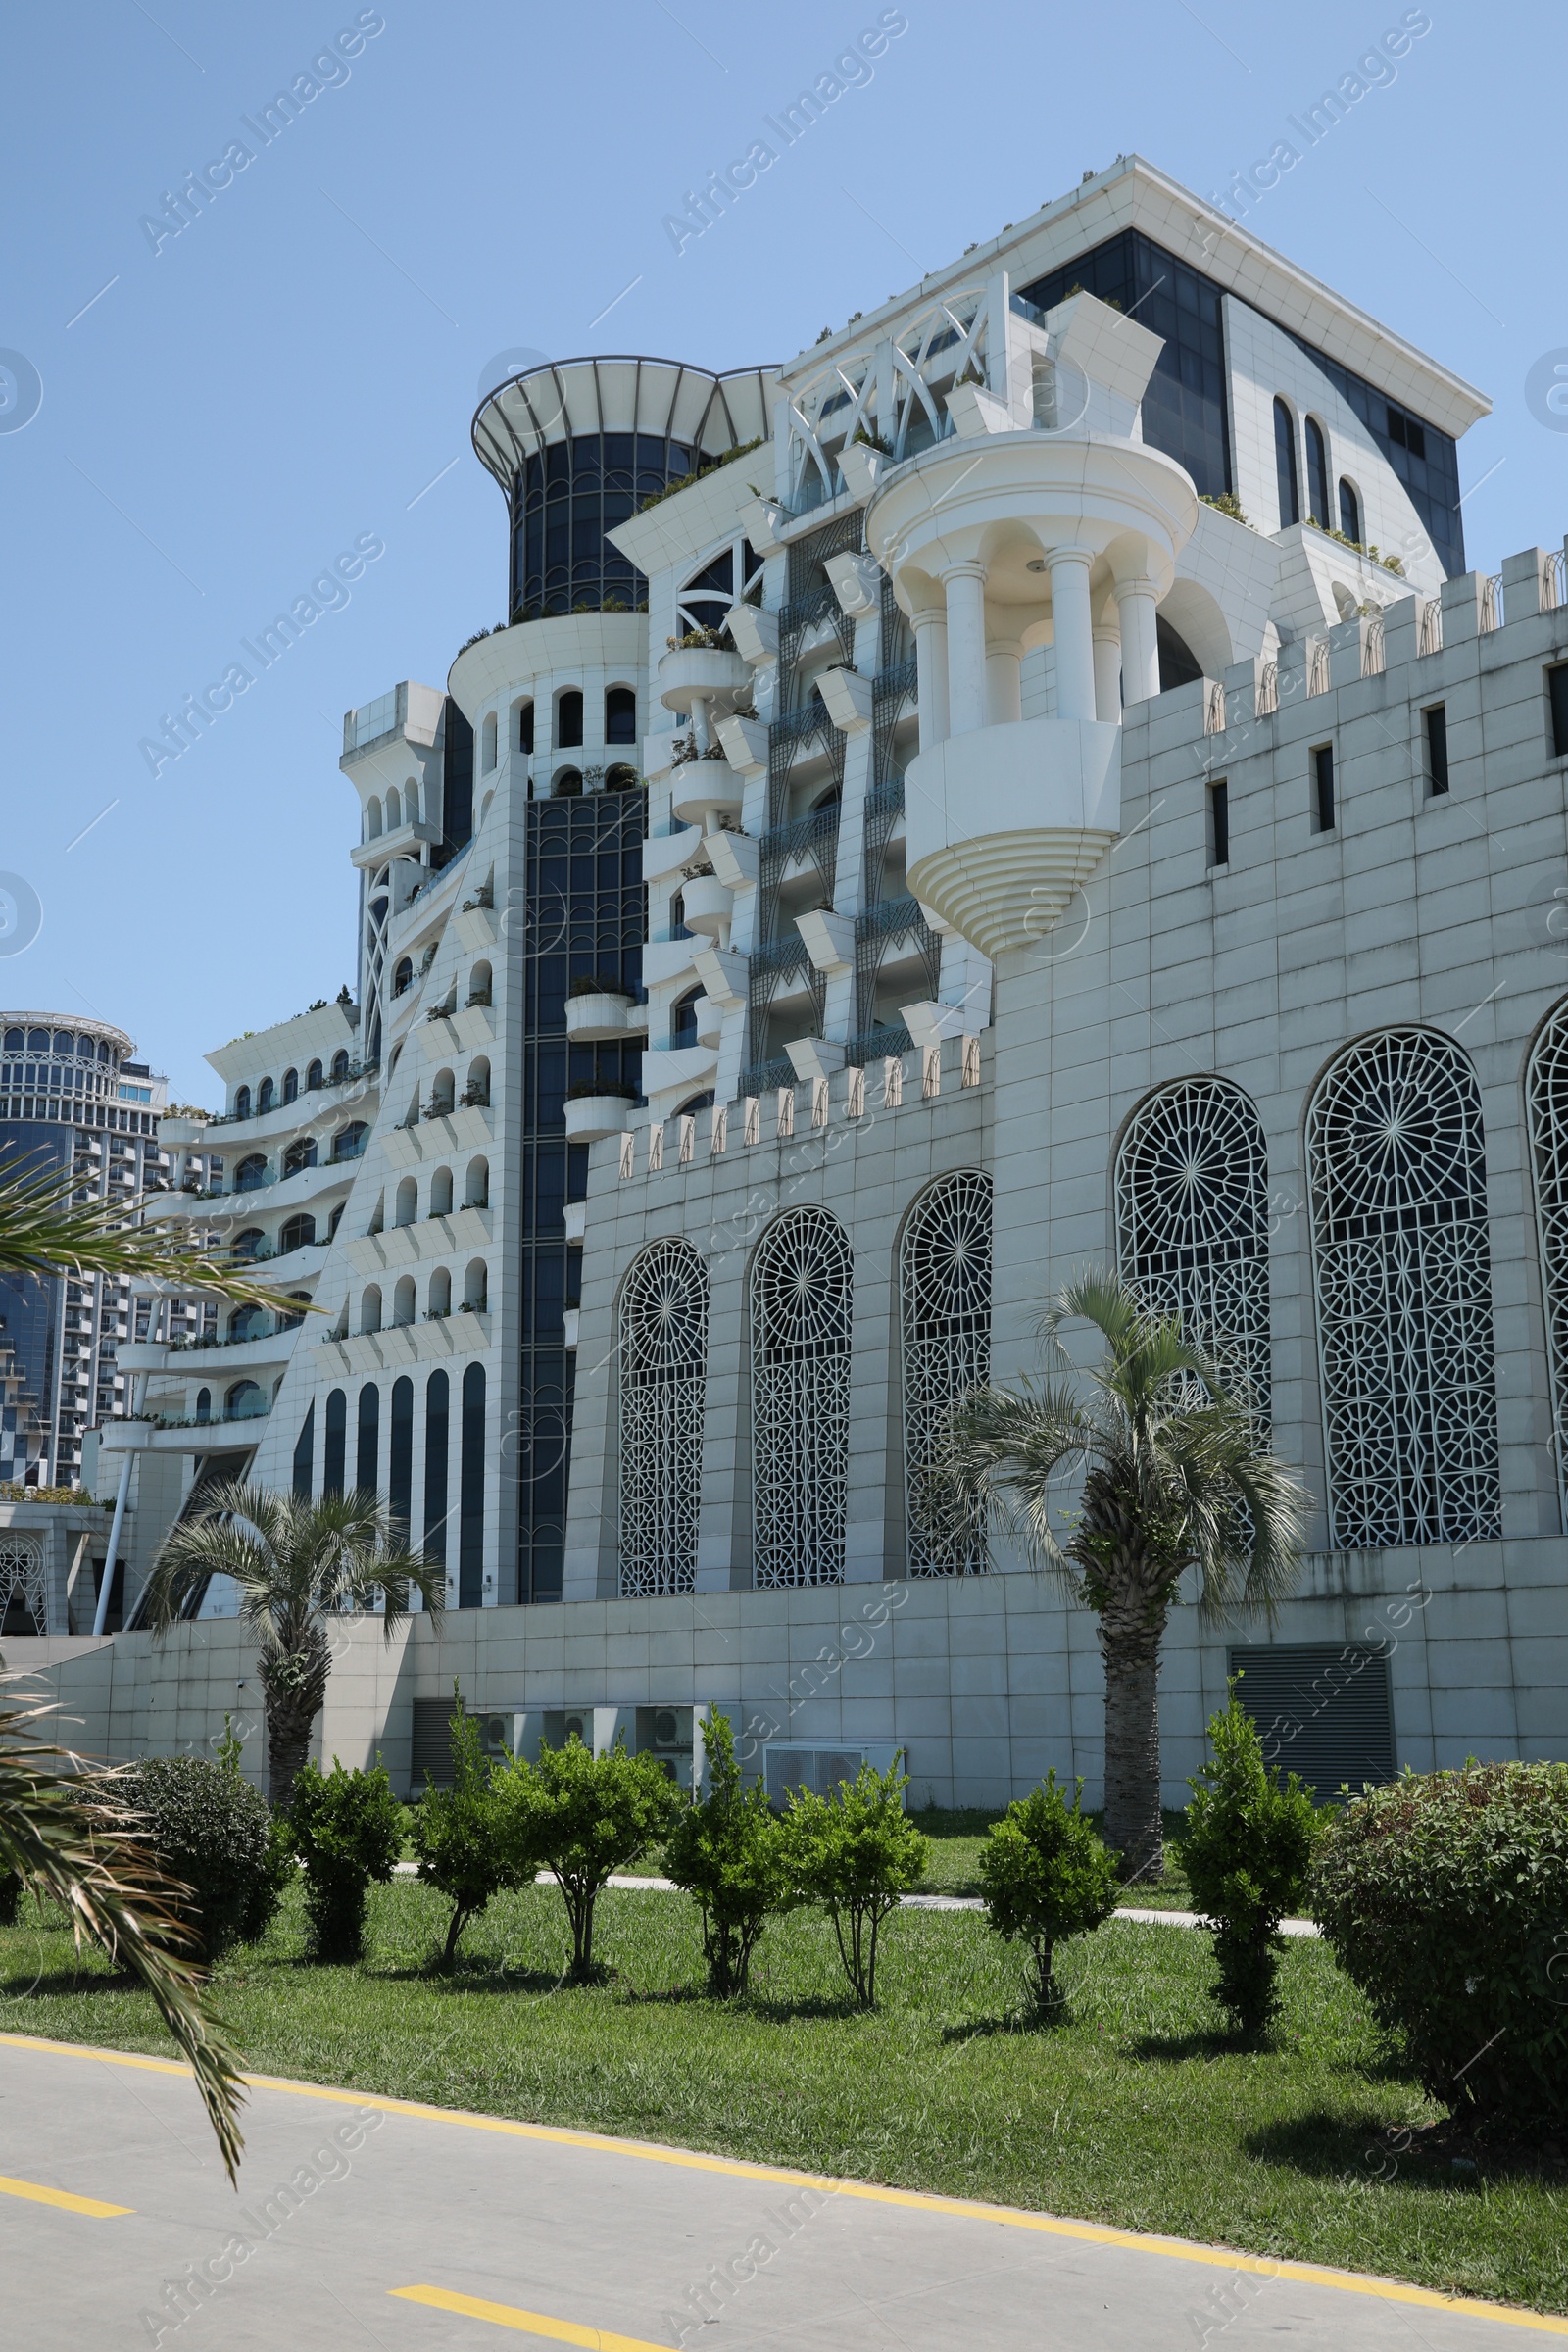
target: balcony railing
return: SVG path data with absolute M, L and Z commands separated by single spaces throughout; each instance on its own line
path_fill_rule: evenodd
M 773 975 L 785 973 L 809 963 L 809 954 L 805 941 L 797 931 L 772 941 L 765 942 L 753 951 L 750 957 L 750 970 L 757 975 Z

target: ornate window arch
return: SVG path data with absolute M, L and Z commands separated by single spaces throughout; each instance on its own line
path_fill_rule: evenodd
M 1540 1035 L 1530 1057 L 1527 1080 L 1528 1114 L 1559 1490 L 1564 1525 L 1568 1527 L 1568 1002 L 1558 1004 Z
M 754 1582 L 760 1589 L 841 1583 L 844 1575 L 849 1422 L 853 1259 L 848 1238 L 838 1220 L 820 1208 L 801 1208 L 777 1216 L 759 1244 L 751 1269 Z
M 1331 1534 L 1337 1546 L 1362 1548 L 1496 1538 L 1501 1529 L 1484 1137 L 1480 1092 L 1469 1059 L 1451 1041 L 1420 1028 L 1395 1028 L 1365 1039 L 1341 1055 L 1318 1084 L 1308 1109 L 1306 1137 Z
M 671 1594 L 695 1590 L 709 1315 L 709 1289 L 706 1271 L 696 1250 L 684 1240 L 664 1240 L 646 1248 L 634 1260 L 621 1293 L 619 1311 L 619 1580 L 622 1595 Z
M 903 1415 L 907 1520 L 907 1565 L 910 1576 L 983 1573 L 987 1565 L 984 1520 L 970 1512 L 956 1513 L 933 1487 L 932 1474 L 943 1441 L 952 1405 L 990 1379 L 993 1187 L 989 1175 L 967 1171 L 941 1179 L 921 1193 L 904 1225 L 900 1253 Z
M 47 1626 L 47 1577 L 43 1546 L 36 1535 L 10 1528 L 0 1533 L 0 1625 L 4 1624 L 14 1599 L 19 1598 L 32 1619 L 36 1634 L 43 1635 Z
M 1252 1099 L 1231 1082 L 1200 1076 L 1162 1089 L 1141 1104 L 1125 1132 L 1117 1157 L 1115 1190 L 1118 1262 L 1122 1273 L 1154 1312 L 1176 1316 L 1188 1341 L 1205 1349 L 1249 1394 L 1252 1413 L 1262 1430 L 1271 1420 L 1270 1293 L 1268 1251 L 1268 1174 L 1264 1134 Z

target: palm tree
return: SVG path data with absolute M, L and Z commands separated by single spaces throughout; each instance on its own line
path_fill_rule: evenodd
M 48 1709 L 0 1703 L 0 1875 L 10 1872 L 65 1908 L 75 1926 L 142 1979 L 175 2041 L 190 2062 L 231 2180 L 242 2144 L 237 2120 L 242 2091 L 238 2055 L 201 2004 L 202 1970 L 185 1952 L 194 1940 L 176 1913 L 182 1890 L 163 1877 L 117 1797 L 113 1774 L 84 1774 L 80 1759 L 33 1738 L 28 1730 Z M 275 1295 L 228 1260 L 189 1247 L 171 1230 L 127 1227 L 121 1202 L 77 1202 L 75 1176 L 12 1161 L 0 1167 L 0 1273 L 53 1278 L 65 1273 L 146 1277 L 218 1293 L 238 1301 L 275 1303 Z
M 1160 1643 L 1184 1573 L 1197 1569 L 1199 1608 L 1210 1622 L 1259 1610 L 1269 1615 L 1294 1582 L 1309 1499 L 1296 1475 L 1275 1457 L 1256 1424 L 1254 1399 L 1229 1387 L 1218 1365 L 1116 1275 L 1092 1270 L 1063 1288 L 1039 1326 L 1050 1377 L 975 1391 L 953 1414 L 945 1473 L 958 1498 L 1011 1532 L 1033 1562 L 1055 1573 L 1074 1601 L 1095 1611 L 1105 1675 L 1105 1836 L 1120 1854 L 1123 1878 L 1157 1878 L 1163 1867 L 1157 1688 Z M 1062 1329 L 1073 1320 L 1090 1323 L 1105 1343 L 1100 1361 L 1080 1372 L 1062 1344 Z M 1054 1530 L 1053 1489 L 1072 1471 L 1082 1471 L 1081 1495 L 1064 1544 Z
M 243 2089 L 237 2053 L 220 2027 L 205 2015 L 198 1996 L 204 1977 L 195 1954 L 196 1936 L 176 1909 L 187 1890 L 172 1885 L 134 1836 L 134 1822 L 117 1800 L 114 1773 L 83 1774 L 80 1758 L 32 1739 L 27 1728 L 51 1710 L 45 1706 L 19 1707 L 0 1699 L 0 1873 L 14 1872 L 38 1892 L 52 1897 L 70 1916 L 79 1940 L 84 1932 L 142 1979 L 176 2043 L 190 2063 L 232 2181 L 242 2143 L 236 2122 Z
M 405 1547 L 402 1527 L 372 1492 L 326 1493 L 315 1501 L 261 1487 L 231 1481 L 206 1489 L 197 1512 L 173 1525 L 156 1559 L 146 1592 L 147 1621 L 159 1635 L 177 1623 L 212 1576 L 228 1576 L 238 1588 L 241 1616 L 258 1642 L 268 1737 L 270 1796 L 274 1805 L 287 1805 L 323 1699 L 332 1659 L 324 1621 L 344 1608 L 368 1609 L 382 1595 L 384 1638 L 409 1615 L 411 1592 L 417 1592 L 438 1628 L 445 1604 L 445 1570 L 437 1561 Z

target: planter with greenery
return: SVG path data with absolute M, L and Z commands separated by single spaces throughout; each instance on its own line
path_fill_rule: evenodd
M 1093 1933 L 1112 1915 L 1116 1898 L 1116 1855 L 1106 1847 L 1081 1807 L 1083 1782 L 1078 1780 L 1070 1809 L 1051 1768 L 1046 1781 L 1023 1799 L 1011 1802 L 1004 1820 L 995 1825 L 980 1852 L 978 1869 L 988 1922 L 1002 1937 L 1024 1942 L 1033 1960 L 1032 1999 L 1038 2016 L 1052 2018 L 1060 2014 L 1065 2002 L 1054 1973 L 1054 1947 L 1070 1937 Z
M 1219 1980 L 1212 1996 L 1230 2015 L 1239 2034 L 1254 2042 L 1263 2035 L 1278 2010 L 1277 1962 L 1285 1947 L 1279 1922 L 1300 1910 L 1319 1828 L 1311 1795 L 1298 1776 L 1265 1764 L 1257 1727 L 1236 1696 L 1240 1675 L 1231 1680 L 1229 1703 L 1207 1725 L 1213 1760 L 1189 1785 L 1194 1792 L 1177 1851 L 1197 1907 L 1211 1923 Z
M 1273 1453 L 1253 1418 L 1252 1399 L 1237 1391 L 1215 1363 L 1113 1273 L 1090 1272 L 1065 1287 L 1041 1322 L 1050 1378 L 977 1391 L 954 1414 L 944 1474 L 959 1508 L 980 1510 L 1060 1582 L 1071 1600 L 1095 1612 L 1105 1676 L 1105 1833 L 1127 1879 L 1157 1878 L 1164 1869 L 1156 1678 L 1165 1627 L 1184 1576 L 1196 1572 L 1199 1608 L 1209 1621 L 1273 1608 L 1294 1583 L 1308 1500 L 1298 1479 Z M 1081 1370 L 1066 1350 L 1062 1332 L 1081 1320 L 1104 1342 L 1101 1360 Z M 1064 1544 L 1057 1535 L 1059 1479 L 1080 1463 L 1083 1484 Z

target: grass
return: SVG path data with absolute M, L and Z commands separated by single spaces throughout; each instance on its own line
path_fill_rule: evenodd
M 426 1974 L 447 1908 L 429 1889 L 407 1880 L 373 1891 L 367 1960 L 357 1969 L 322 1969 L 308 1962 L 297 1887 L 266 1942 L 239 1953 L 220 1970 L 214 1997 L 256 2070 L 1040 2209 L 1403 2278 L 1435 2288 L 1568 2311 L 1567 2166 L 1452 2172 L 1446 2161 L 1391 2150 L 1387 2132 L 1433 2117 L 1324 1945 L 1294 1940 L 1283 1961 L 1284 2013 L 1274 2048 L 1248 2053 L 1215 2030 L 1208 1939 L 1200 1934 L 1119 1922 L 1063 1954 L 1069 2020 L 1047 2031 L 1023 2022 L 1023 1961 L 973 1914 L 904 1912 L 888 1927 L 876 2015 L 850 2009 L 829 1926 L 808 1911 L 774 1924 L 760 1945 L 751 1999 L 727 2006 L 705 1996 L 695 1911 L 680 1897 L 628 1891 L 603 1897 L 597 1940 L 606 1979 L 588 1989 L 564 1988 L 565 1916 L 556 1891 L 539 1886 L 498 1899 L 466 1935 L 463 1964 L 449 1980 Z M 0 2029 L 128 2048 L 168 2050 L 147 1998 L 91 1952 L 77 1965 L 67 1930 L 29 1902 L 19 1928 L 0 1932 Z

